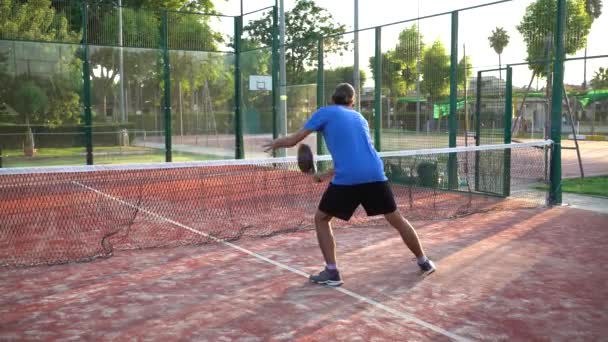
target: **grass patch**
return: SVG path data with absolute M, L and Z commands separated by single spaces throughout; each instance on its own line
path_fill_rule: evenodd
M 608 197 L 608 176 L 599 176 L 597 177 L 587 177 L 583 179 L 579 178 L 571 179 L 562 179 L 562 190 L 563 192 Z M 539 189 L 545 190 L 549 187 L 545 186 L 540 187 L 536 187 Z
M 34 157 L 25 157 L 22 150 L 7 150 L 3 151 L 3 162 L 2 167 L 28 167 L 51 166 L 76 165 L 86 165 L 86 156 L 85 149 L 81 147 L 72 147 L 70 148 L 40 148 Z M 164 151 L 150 148 L 130 146 L 126 147 L 114 146 L 100 146 L 94 148 L 94 164 L 121 164 L 144 163 L 157 163 L 164 162 L 165 158 Z M 178 152 L 174 151 L 173 156 L 173 161 L 179 162 L 184 161 L 200 161 L 205 160 L 224 159 L 213 155 Z
M 37 148 L 35 157 L 29 159 L 49 157 L 57 157 L 82 156 L 86 155 L 86 149 L 83 147 L 63 147 L 59 148 Z M 124 153 L 135 153 L 139 152 L 143 153 L 150 152 L 156 152 L 155 150 L 147 148 L 132 146 L 94 146 L 94 154 L 102 154 L 113 153 L 117 154 Z M 6 157 L 15 158 L 24 157 L 23 150 L 21 149 L 5 149 L 2 156 Z

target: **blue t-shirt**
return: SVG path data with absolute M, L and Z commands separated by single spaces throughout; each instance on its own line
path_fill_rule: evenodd
M 368 124 L 365 118 L 358 112 L 348 107 L 336 105 L 323 107 L 314 113 L 305 124 L 304 128 L 322 133 L 333 160 L 335 175 L 332 183 L 338 185 L 353 185 L 387 180 L 384 171 L 383 164 L 377 152 L 372 145 Z

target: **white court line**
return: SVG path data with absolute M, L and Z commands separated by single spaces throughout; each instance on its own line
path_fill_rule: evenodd
M 203 236 L 232 248 L 240 251 L 257 259 L 268 263 L 298 275 L 308 278 L 308 274 L 300 270 L 294 268 L 282 263 L 273 260 L 254 252 L 232 243 L 198 230 L 135 205 L 78 182 L 72 182 L 77 185 L 85 188 L 101 196 L 118 202 L 122 204 L 174 225 L 187 230 L 193 233 Z M 349 290 L 339 287 L 331 287 L 334 289 L 346 295 L 369 304 L 392 315 L 409 321 L 442 335 L 450 338 L 456 341 L 471 341 L 464 337 L 457 335 L 425 321 L 405 312 L 402 312 Z

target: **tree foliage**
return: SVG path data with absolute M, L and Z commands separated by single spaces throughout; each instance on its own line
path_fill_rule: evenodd
M 391 96 L 403 96 L 407 91 L 406 82 L 401 73 L 401 66 L 398 60 L 394 56 L 395 52 L 394 50 L 390 50 L 381 54 L 381 88 L 383 89 L 383 93 L 389 94 Z M 376 56 L 369 57 L 369 66 L 372 72 L 372 76 L 376 79 Z
M 285 52 L 287 79 L 288 84 L 299 84 L 303 82 L 304 72 L 315 66 L 318 53 L 318 40 L 322 37 L 331 36 L 324 39 L 324 52 L 329 53 L 340 53 L 346 50 L 347 44 L 340 35 L 346 31 L 345 25 L 335 23 L 332 15 L 325 9 L 316 5 L 313 0 L 299 0 L 293 9 L 285 12 Z M 244 30 L 252 40 L 267 46 L 272 46 L 272 13 L 268 12 L 263 18 L 251 22 L 245 26 Z
M 510 37 L 504 29 L 500 27 L 496 27 L 496 29 L 492 31 L 492 35 L 487 39 L 490 41 L 490 45 L 498 55 L 502 54 L 504 48 L 508 45 Z
M 329 102 L 336 85 L 345 82 L 350 84 L 354 84 L 353 74 L 354 76 L 354 68 L 351 66 L 343 66 L 324 70 L 324 76 L 325 91 L 324 95 L 326 102 Z M 306 71 L 303 77 L 303 84 L 316 84 L 317 80 L 317 69 Z M 359 70 L 359 77 L 361 84 L 365 84 L 367 77 L 364 70 Z
M 457 74 L 457 82 L 458 88 L 462 88 L 465 82 L 467 82 L 467 87 L 468 85 L 468 81 L 470 78 L 472 74 L 472 67 L 471 58 L 469 57 L 465 58 L 463 55 L 463 58 L 459 61 L 458 65 Z
M 169 23 L 168 40 L 170 50 L 200 50 L 186 53 L 171 52 L 171 72 L 174 98 L 178 84 L 185 93 L 183 101 L 187 109 L 194 109 L 200 100 L 203 86 L 212 94 L 217 107 L 229 101 L 234 91 L 231 60 L 225 54 L 199 51 L 217 51 L 224 42 L 223 34 L 211 27 L 213 17 L 204 14 L 175 12 L 177 10 L 194 11 L 210 14 L 216 13 L 212 0 L 123 0 L 123 9 L 119 11 L 114 0 L 89 2 L 87 39 L 90 46 L 89 58 L 92 83 L 93 116 L 102 120 L 118 105 L 119 81 L 122 76 L 128 97 L 127 111 L 155 110 L 160 107 L 162 80 L 162 60 L 160 54 L 162 9 L 167 9 Z M 0 100 L 19 111 L 18 123 L 42 124 L 50 126 L 81 123 L 82 51 L 76 46 L 63 46 L 64 42 L 79 43 L 82 36 L 82 3 L 77 1 L 64 2 L 47 0 L 20 1 L 14 0 L 0 0 L 0 38 L 55 42 L 51 44 L 37 44 L 34 49 L 31 44 L 15 42 L 16 49 L 4 49 L 0 61 L 0 81 L 9 86 L 0 88 Z M 22 104 L 32 93 L 47 99 L 46 105 L 33 108 Z M 122 13 L 122 52 L 125 75 L 120 75 L 120 49 L 118 45 L 119 25 L 119 13 Z
M 528 6 L 520 24 L 517 26 L 517 30 L 522 34 L 527 47 L 527 59 L 530 64 L 530 69 L 541 75 L 546 75 L 547 64 L 546 60 L 552 60 L 554 52 L 554 37 L 556 28 L 557 4 L 556 0 L 538 0 Z M 567 0 L 566 17 L 566 22 L 564 34 L 564 49 L 566 54 L 573 54 L 577 51 L 585 47 L 593 19 L 586 11 L 586 4 L 585 0 Z
M 421 84 L 421 90 L 432 98 L 438 98 L 447 96 L 449 94 L 450 68 L 450 59 L 444 46 L 439 40 L 436 40 L 423 56 L 422 65 L 423 80 Z
M 587 13 L 595 19 L 599 18 L 602 12 L 602 0 L 585 0 L 586 10 Z
M 415 86 L 419 66 L 417 66 L 418 58 L 422 58 L 426 50 L 426 46 L 423 40 L 423 36 L 419 34 L 417 26 L 415 24 L 400 32 L 396 47 L 382 54 L 382 88 L 386 89 L 391 96 L 405 96 L 408 90 L 412 90 Z M 369 60 L 369 66 L 375 78 L 375 58 L 373 55 Z
M 593 89 L 599 89 L 608 88 L 608 68 L 606 68 L 600 67 L 594 74 L 594 76 L 591 81 L 591 85 Z
M 25 123 L 29 124 L 30 120 L 37 121 L 37 116 L 41 115 L 45 112 L 48 102 L 48 98 L 43 89 L 34 82 L 29 80 L 20 84 L 14 93 L 15 97 L 20 98 L 14 105 L 16 110 L 25 114 Z
M 0 37 L 3 39 L 15 39 L 41 41 L 78 41 L 77 33 L 68 31 L 68 21 L 66 17 L 57 13 L 51 5 L 51 0 L 16 1 L 12 0 L 0 0 Z
M 186 109 L 190 112 L 195 110 L 198 101 L 196 95 L 203 87 L 214 88 L 222 84 L 221 89 L 208 89 L 221 96 L 215 96 L 216 107 L 232 93 L 234 87 L 224 82 L 213 83 L 221 78 L 229 77 L 231 66 L 224 64 L 225 56 L 219 53 L 213 54 L 224 42 L 223 35 L 211 27 L 212 16 L 200 14 L 171 11 L 167 13 L 168 26 L 167 40 L 170 51 L 173 102 L 182 104 L 181 109 Z M 161 9 L 178 10 L 197 10 L 206 13 L 214 13 L 213 4 L 207 0 L 194 2 L 182 1 L 136 1 L 126 2 L 131 8 L 123 8 L 122 13 L 123 46 L 148 49 L 123 49 L 123 67 L 125 71 L 124 79 L 127 90 L 131 89 L 136 96 L 141 87 L 145 96 L 154 98 L 154 106 L 160 107 L 160 95 L 153 95 L 163 86 L 162 60 L 158 52 L 161 40 Z M 118 23 L 120 12 L 102 2 L 92 13 L 89 26 L 102 28 L 89 33 L 89 42 L 101 46 L 92 48 L 90 58 L 93 70 L 97 71 L 92 74 L 93 78 L 94 102 L 98 104 L 110 105 L 109 111 L 118 100 L 120 73 L 119 49 L 111 46 L 117 45 L 119 32 Z M 127 110 L 142 111 L 141 99 L 135 101 L 134 109 L 127 106 Z
M 48 41 L 78 41 L 79 34 L 69 30 L 68 20 L 64 15 L 55 11 L 50 0 L 37 0 L 25 2 L 0 0 L 0 37 L 25 40 L 37 40 L 38 44 L 31 44 L 18 42 L 6 43 L 7 48 L 0 60 L 0 83 L 4 85 L 0 90 L 0 100 L 15 109 L 19 115 L 14 124 L 43 124 L 51 126 L 67 123 L 77 123 L 80 119 L 80 107 L 79 98 L 81 65 L 76 57 L 76 47 L 41 42 Z
M 413 88 L 416 82 L 417 72 L 417 66 L 418 58 L 424 55 L 425 45 L 417 27 L 415 24 L 410 27 L 400 32 L 397 44 L 392 54 L 392 63 L 388 63 L 396 68 L 395 72 L 398 73 L 400 81 L 396 93 L 400 95 L 404 95 L 406 90 Z

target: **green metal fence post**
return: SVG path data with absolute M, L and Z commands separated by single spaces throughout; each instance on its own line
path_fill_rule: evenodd
M 549 200 L 550 204 L 562 204 L 562 199 L 561 178 L 562 174 L 561 165 L 561 129 L 564 68 L 564 32 L 566 4 L 566 0 L 558 0 L 557 7 L 557 22 L 554 43 L 555 41 L 555 61 L 553 67 L 553 73 L 551 125 L 551 138 L 554 143 L 551 153 L 550 170 L 550 193 Z
M 317 63 L 316 86 L 316 104 L 318 108 L 325 106 L 324 79 L 324 56 L 323 52 L 324 46 L 323 38 L 318 39 Z
M 322 37 L 318 40 L 317 73 L 317 95 L 316 93 L 317 101 L 317 108 L 320 108 L 325 105 L 325 101 L 324 72 L 324 42 Z M 318 155 L 324 155 L 324 149 L 323 136 L 317 131 L 316 136 L 317 145 L 316 147 Z
M 172 162 L 172 123 L 171 100 L 171 71 L 169 54 L 168 31 L 168 17 L 167 10 L 164 10 L 162 14 L 161 41 L 161 47 L 163 51 L 163 72 L 164 94 L 163 99 L 165 141 L 165 162 Z
M 277 139 L 279 135 L 279 124 L 278 120 L 279 98 L 280 93 L 279 90 L 279 61 L 278 20 L 278 9 L 276 5 L 274 5 L 272 15 L 273 15 L 272 38 L 272 56 L 271 54 L 272 62 L 271 66 L 272 78 L 272 131 L 273 139 Z M 273 151 L 273 156 L 276 156 L 277 150 Z
M 87 25 L 88 25 L 88 1 L 82 1 L 82 15 L 83 35 L 82 40 L 83 74 L 83 96 L 84 118 L 84 129 L 86 153 L 86 165 L 93 165 L 93 154 L 92 131 L 91 93 L 90 73 L 89 52 Z
M 374 88 L 375 86 L 374 97 L 374 143 L 376 151 L 381 151 L 382 110 L 382 64 L 381 41 L 381 27 L 376 27 L 375 32 L 375 54 L 374 73 L 375 81 Z
M 450 72 L 450 108 L 448 121 L 449 133 L 449 147 L 456 147 L 457 123 L 457 82 L 458 60 L 458 11 L 453 11 L 451 18 L 451 39 Z M 450 153 L 448 157 L 448 189 L 456 189 L 458 185 L 457 162 L 457 157 L 456 153 Z
M 325 46 L 323 43 L 323 38 L 319 38 L 319 41 L 317 45 L 317 108 L 325 107 L 325 79 L 323 73 L 325 72 L 324 57 L 323 53 L 324 53 Z M 323 146 L 323 135 L 317 132 L 317 154 L 320 155 L 325 154 Z
M 242 23 L 242 17 L 239 16 L 234 19 L 234 32 L 235 68 L 234 80 L 235 92 L 235 159 L 243 159 L 244 157 L 243 122 L 242 113 L 242 96 L 241 63 L 240 59 L 241 55 L 241 45 Z
M 482 71 L 478 71 L 477 75 L 476 86 L 476 95 L 475 118 L 475 145 L 478 146 L 480 145 L 481 133 L 481 106 L 482 84 Z M 476 150 L 475 155 L 475 191 L 479 191 L 479 184 L 480 180 L 479 176 L 480 166 L 480 152 Z
M 512 86 L 512 68 L 508 65 L 506 72 L 505 106 L 504 113 L 505 117 L 504 126 L 504 143 L 509 145 L 512 141 L 511 131 L 513 109 Z M 511 172 L 510 174 L 511 160 L 511 149 L 505 149 L 504 153 L 503 168 L 503 195 L 506 197 L 510 196 L 510 180 Z

